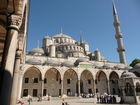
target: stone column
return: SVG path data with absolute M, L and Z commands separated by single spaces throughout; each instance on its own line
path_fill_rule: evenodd
M 19 75 L 19 79 L 18 86 L 19 84 L 18 90 L 19 88 L 17 99 L 20 99 L 21 98 L 22 90 L 23 79 L 23 75 Z
M 63 87 L 64 82 L 63 84 L 63 78 L 61 81 L 61 96 L 63 96 L 64 90 L 64 85 Z
M 21 58 L 20 60 L 22 51 L 18 50 L 17 49 L 16 54 L 15 65 L 14 70 L 14 74 L 12 87 L 10 101 L 10 105 L 16 105 L 18 92 L 18 88 L 19 78 L 19 72 L 20 66 L 20 62 Z
M 110 82 L 111 81 L 107 80 L 107 84 L 108 90 L 108 94 L 110 94 Z
M 97 81 L 93 79 L 93 83 L 94 95 L 96 95 L 96 85 L 95 81 Z
M 133 95 L 135 99 L 135 103 L 138 104 L 137 98 L 136 87 L 134 85 L 133 89 L 134 93 L 134 95 Z M 133 82 L 134 82 L 134 81 L 133 80 Z
M 125 88 L 126 87 L 122 88 L 122 99 L 120 100 L 125 101 L 125 95 L 126 97 L 125 92 Z
M 81 94 L 80 83 L 80 79 L 78 79 L 78 95 L 80 98 Z
M 43 98 L 44 85 L 44 78 L 41 82 L 41 97 Z
M 0 100 L 0 105 L 9 105 L 10 103 L 11 90 L 12 86 L 13 72 L 15 61 L 15 56 L 17 45 L 17 43 L 18 31 L 20 27 L 22 22 L 20 21 L 22 20 L 21 16 L 17 15 L 12 15 L 8 18 L 9 24 L 9 26 L 7 30 L 7 34 L 6 41 L 5 45 L 4 52 L 2 67 L 3 74 L 1 75 L 3 76 L 2 79 L 3 80 L 1 84 L 0 96 L 1 102 Z

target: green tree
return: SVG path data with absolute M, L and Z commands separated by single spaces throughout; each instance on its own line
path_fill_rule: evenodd
M 140 63 L 140 59 L 135 59 L 131 62 L 130 66 L 134 67 L 137 63 Z

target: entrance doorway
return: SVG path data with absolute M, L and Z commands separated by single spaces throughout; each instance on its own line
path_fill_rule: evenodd
M 37 89 L 33 89 L 33 97 L 37 97 L 38 90 Z
M 71 94 L 71 90 L 69 89 L 67 89 L 67 95 L 70 96 Z

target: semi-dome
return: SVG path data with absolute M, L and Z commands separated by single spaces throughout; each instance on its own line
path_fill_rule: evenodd
M 44 53 L 44 52 L 43 48 L 33 48 L 32 51 L 29 52 L 29 54 L 34 54 L 32 55 L 36 54 L 43 55 Z
M 45 61 L 44 65 L 56 66 L 60 66 L 62 64 L 60 62 L 53 60 L 49 60 Z
M 138 69 L 139 68 L 140 70 L 140 63 L 138 63 L 133 67 L 136 69 Z
M 73 39 L 71 37 L 65 34 L 61 33 L 59 34 L 57 34 L 52 37 L 55 38 L 70 38 Z
M 74 65 L 74 63 L 70 61 L 66 61 L 68 62 L 64 62 L 63 61 L 62 66 L 70 67 L 73 67 Z
M 121 77 L 122 78 L 135 78 L 136 76 L 134 73 L 130 72 L 126 72 L 122 74 Z
M 34 65 L 41 65 L 42 64 L 41 60 L 39 60 L 35 58 L 31 58 L 27 60 L 26 63 Z

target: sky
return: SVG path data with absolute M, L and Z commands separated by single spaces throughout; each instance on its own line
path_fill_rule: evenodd
M 61 26 L 63 29 L 63 33 L 68 35 L 72 37 L 79 42 L 80 38 L 80 34 L 81 32 L 84 40 L 84 41 L 88 42 L 90 47 L 90 51 L 93 52 L 97 49 L 99 49 L 101 53 L 102 57 L 103 56 L 108 60 L 114 62 L 119 62 L 119 58 L 118 54 L 116 50 L 117 46 L 117 43 L 115 37 L 115 31 L 113 25 L 114 19 L 113 21 L 113 16 L 112 1 L 110 0 L 31 0 L 30 11 L 29 21 L 28 34 L 27 51 L 29 51 L 37 47 L 37 40 L 41 41 L 40 42 L 40 47 L 42 47 L 42 40 L 46 35 L 49 36 L 54 36 L 55 34 L 59 34 L 61 30 Z M 127 64 L 130 64 L 132 60 L 136 58 L 140 58 L 140 0 L 115 0 L 116 7 L 118 11 L 120 23 L 121 23 L 121 30 L 123 34 L 124 48 L 125 46 L 126 52 L 126 56 Z

